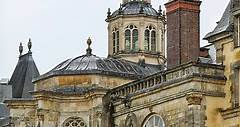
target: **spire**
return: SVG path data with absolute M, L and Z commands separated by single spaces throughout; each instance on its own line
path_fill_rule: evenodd
M 20 42 L 19 49 L 20 57 L 22 55 L 23 49 L 22 42 Z
M 29 52 L 31 52 L 32 45 L 31 38 L 29 38 L 28 45 Z
M 88 47 L 86 50 L 87 54 L 85 54 L 89 56 L 92 55 L 92 50 L 90 46 L 91 46 L 92 42 L 91 38 L 89 37 L 87 41 Z

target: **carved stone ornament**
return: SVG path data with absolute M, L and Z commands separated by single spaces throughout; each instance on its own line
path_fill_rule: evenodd
M 202 98 L 202 94 L 195 92 L 191 93 L 188 93 L 186 99 L 188 101 L 188 105 L 201 105 Z
M 133 113 L 129 113 L 131 114 L 128 114 L 127 118 L 126 116 L 125 127 L 137 127 L 137 119 L 135 114 Z

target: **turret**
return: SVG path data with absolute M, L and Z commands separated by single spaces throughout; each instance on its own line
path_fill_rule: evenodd
M 151 6 L 151 0 L 124 0 L 120 6 L 117 10 L 112 13 L 110 9 L 108 9 L 106 22 L 108 22 L 108 53 L 109 57 L 111 57 L 119 59 L 123 59 L 137 63 L 139 62 L 139 58 L 142 58 L 142 55 L 145 59 L 145 64 L 162 65 L 165 63 L 165 18 L 160 6 L 158 11 Z

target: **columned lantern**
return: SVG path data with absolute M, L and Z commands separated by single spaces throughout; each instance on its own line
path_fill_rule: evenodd
M 109 57 L 119 58 L 138 63 L 139 59 L 144 57 L 146 63 L 156 65 L 163 65 L 165 62 L 165 15 L 160 6 L 158 10 L 154 9 L 151 4 L 151 0 L 123 0 L 118 9 L 112 13 L 110 9 L 108 11 L 108 15 L 106 20 L 108 23 L 108 53 Z

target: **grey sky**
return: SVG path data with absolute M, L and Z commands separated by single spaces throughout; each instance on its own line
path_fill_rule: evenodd
M 107 24 L 105 21 L 107 9 L 110 7 L 112 11 L 118 8 L 121 1 L 119 0 L 0 0 L 0 62 L 0 78 L 5 77 L 9 79 L 17 63 L 19 54 L 18 51 L 19 42 L 23 42 L 25 52 L 27 52 L 27 42 L 29 37 L 32 37 L 33 47 L 33 56 L 36 63 L 41 74 L 45 73 L 61 62 L 69 58 L 84 54 L 86 47 L 86 41 L 89 36 L 93 39 L 92 49 L 94 54 L 105 57 L 107 56 Z M 220 18 L 229 0 L 203 0 L 201 8 L 201 38 L 208 32 L 210 32 L 216 25 L 216 23 Z M 157 9 L 159 5 L 166 3 L 166 0 L 152 0 L 153 6 Z

